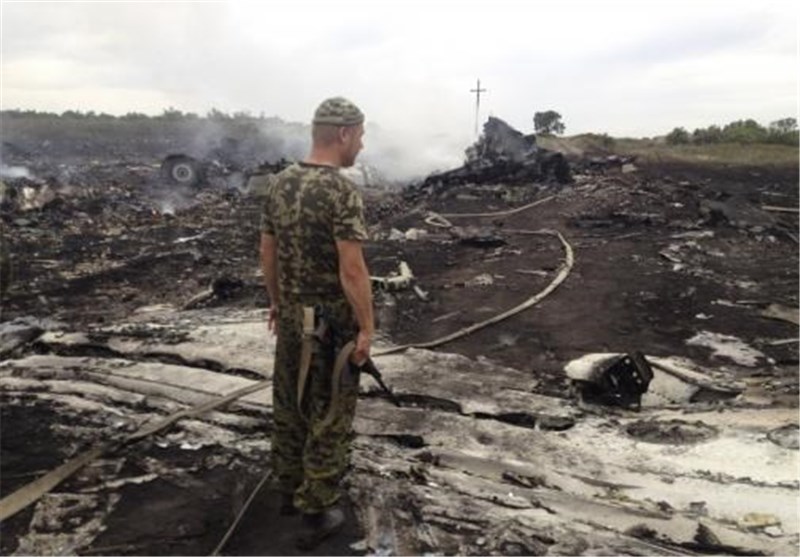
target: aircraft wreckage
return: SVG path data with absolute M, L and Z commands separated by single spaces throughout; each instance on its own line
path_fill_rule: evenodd
M 369 377 L 363 377 L 346 503 L 352 527 L 319 548 L 318 554 L 684 555 L 689 554 L 798 554 L 797 287 L 796 213 L 769 209 L 796 205 L 796 174 L 660 166 L 630 171 L 573 164 L 569 180 L 560 180 L 532 138 L 508 130 L 494 118 L 462 168 L 430 177 L 402 193 L 371 191 L 365 194 L 373 241 L 367 249 L 383 336 L 374 359 L 392 398 Z M 4 555 L 293 554 L 293 517 L 282 517 L 268 484 L 273 342 L 266 329 L 266 298 L 257 267 L 258 202 L 240 188 L 205 187 L 189 201 L 171 205 L 157 160 L 75 166 L 66 185 L 21 153 L 9 163 L 31 167 L 36 178 L 7 179 L 2 215 L 12 252 L 30 254 L 12 268 L 15 278 L 3 301 L 4 322 L 0 323 L 0 395 L 2 399 L 0 546 Z

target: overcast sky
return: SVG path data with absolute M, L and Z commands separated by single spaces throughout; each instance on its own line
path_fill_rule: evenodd
M 481 118 L 495 114 L 525 132 L 532 131 L 533 112 L 554 109 L 562 114 L 568 133 L 606 132 L 616 136 L 649 136 L 663 134 L 676 126 L 697 127 L 751 117 L 763 123 L 798 114 L 798 1 L 691 1 L 571 2 L 567 1 L 403 2 L 14 2 L 2 1 L 2 107 L 56 111 L 75 109 L 122 114 L 133 111 L 157 114 L 168 106 L 204 114 L 213 106 L 225 111 L 247 111 L 306 123 L 319 101 L 328 96 L 343 94 L 360 105 L 371 121 L 390 131 L 469 137 L 474 127 L 476 78 L 487 90 L 481 98 Z

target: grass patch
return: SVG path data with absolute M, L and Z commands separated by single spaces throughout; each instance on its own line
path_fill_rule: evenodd
M 750 166 L 798 166 L 800 162 L 800 152 L 796 146 L 769 144 L 749 144 L 727 143 L 700 145 L 667 145 L 663 138 L 647 139 L 615 138 L 598 134 L 584 134 L 570 137 L 553 137 L 541 136 L 536 139 L 542 147 L 574 155 L 636 155 L 641 162 L 683 162 L 699 164 L 705 163 Z

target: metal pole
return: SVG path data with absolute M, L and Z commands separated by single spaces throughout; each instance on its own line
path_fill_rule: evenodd
M 480 96 L 481 92 L 486 92 L 486 89 L 481 89 L 480 84 L 480 79 L 478 79 L 476 88 L 469 91 L 476 93 L 476 107 L 475 126 L 475 130 L 474 132 L 477 137 L 478 134 L 479 111 L 480 105 Z

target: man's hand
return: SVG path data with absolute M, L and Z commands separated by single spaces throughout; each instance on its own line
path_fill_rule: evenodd
M 351 356 L 351 361 L 355 364 L 359 366 L 363 365 L 370 357 L 371 341 L 371 333 L 360 331 L 357 336 L 355 348 Z
M 268 330 L 272 333 L 277 335 L 277 326 L 278 308 L 272 305 L 268 310 Z

